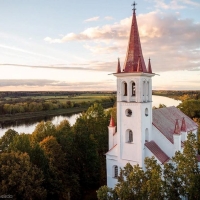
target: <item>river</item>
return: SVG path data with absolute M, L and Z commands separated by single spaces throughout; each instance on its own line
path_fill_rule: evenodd
M 19 133 L 31 133 L 34 131 L 35 127 L 40 121 L 35 121 L 31 122 L 27 122 L 23 124 L 17 125 L 18 124 L 8 126 L 3 128 L 0 128 L 0 137 L 9 129 L 13 129 Z M 152 106 L 154 106 L 158 107 L 160 103 L 161 104 L 165 104 L 167 106 L 175 106 L 180 105 L 178 104 L 182 102 L 181 101 L 175 100 L 171 98 L 161 96 L 157 96 L 153 95 L 152 97 L 153 99 Z M 52 121 L 53 124 L 58 125 L 61 121 L 65 119 L 69 121 L 72 126 L 76 121 L 77 117 L 81 116 L 80 115 L 80 113 L 78 114 L 74 114 L 70 116 L 63 116 L 61 115 L 53 117 L 50 117 L 48 120 Z

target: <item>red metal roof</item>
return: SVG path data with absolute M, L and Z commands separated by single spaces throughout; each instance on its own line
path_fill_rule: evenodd
M 108 125 L 111 127 L 115 127 L 115 123 L 113 118 L 111 114 L 110 124 Z
M 161 149 L 154 141 L 149 141 L 151 142 L 146 142 L 145 145 L 155 156 L 162 164 L 166 162 L 170 159 Z
M 171 143 L 173 143 L 173 141 L 174 125 L 176 121 L 177 118 L 180 121 L 182 121 L 183 117 L 185 118 L 186 127 L 187 127 L 186 131 L 188 132 L 194 130 L 198 128 L 197 124 L 191 119 L 182 112 L 177 108 L 173 106 L 172 107 L 168 107 L 164 108 L 156 109 L 153 110 L 153 124 Z
M 147 72 L 146 67 L 143 56 L 142 51 L 139 34 L 136 17 L 135 11 L 133 12 L 132 23 L 130 33 L 129 41 L 127 51 L 126 58 L 124 66 L 124 72 L 129 73 L 133 72 L 137 72 L 138 65 L 138 61 L 141 62 L 139 67 L 142 73 L 143 72 Z

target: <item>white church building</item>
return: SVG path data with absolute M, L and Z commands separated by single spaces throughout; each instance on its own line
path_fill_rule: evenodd
M 187 134 L 191 131 L 196 134 L 198 127 L 196 123 L 174 106 L 152 110 L 152 77 L 155 75 L 152 71 L 150 60 L 148 62 L 148 68 L 146 68 L 142 52 L 139 35 L 136 17 L 135 8 L 133 10 L 132 23 L 126 57 L 123 69 L 121 69 L 119 59 L 118 61 L 117 72 L 113 75 L 117 77 L 117 127 L 116 127 L 112 116 L 108 127 L 109 141 L 109 150 L 106 154 L 107 180 L 107 186 L 113 188 L 117 182 L 117 177 L 119 174 L 119 169 L 124 167 L 128 162 L 132 165 L 139 164 L 144 170 L 144 161 L 145 157 L 150 157 L 154 156 L 159 164 L 161 165 L 169 161 L 172 156 L 174 156 L 176 151 L 183 151 L 184 142 L 187 138 Z

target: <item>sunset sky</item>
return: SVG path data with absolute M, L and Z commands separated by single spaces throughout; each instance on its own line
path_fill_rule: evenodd
M 117 59 L 119 57 L 123 67 L 127 47 L 132 15 L 132 0 L 39 0 L 0 0 L 0 91 L 37 90 L 116 90 L 116 78 L 112 75 L 107 75 L 116 71 Z M 137 18 L 144 59 L 147 63 L 149 56 L 151 59 L 152 68 L 154 73 L 159 74 L 153 78 L 153 89 L 196 90 L 200 90 L 200 0 L 138 0 L 136 8 Z

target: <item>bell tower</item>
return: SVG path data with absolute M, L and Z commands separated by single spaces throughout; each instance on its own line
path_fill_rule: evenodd
M 139 34 L 137 23 L 136 14 L 135 4 L 134 2 L 132 22 L 126 57 L 123 69 L 120 68 L 120 62 L 118 58 L 117 72 L 113 75 L 117 77 L 117 136 L 118 154 L 118 158 L 119 166 L 123 167 L 129 161 L 132 165 L 139 164 L 142 168 L 144 165 L 144 143 L 150 139 L 148 139 L 152 131 L 152 82 L 151 78 L 155 75 L 152 72 L 150 58 L 148 62 L 148 67 L 147 69 L 143 57 Z

